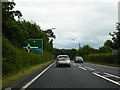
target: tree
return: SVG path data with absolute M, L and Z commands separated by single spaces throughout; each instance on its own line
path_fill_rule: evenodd
M 97 52 L 102 53 L 111 53 L 112 52 L 112 48 L 108 46 L 101 46 L 103 47 L 99 47 L 99 51 Z
M 52 47 L 53 49 L 53 39 L 57 38 L 56 37 L 51 29 L 47 29 L 49 30 L 43 31 L 45 35 L 47 41 L 49 45 L 46 45 L 47 48 L 48 46 L 52 48 L 50 49 L 49 47 L 49 51 L 53 51 Z
M 16 4 L 13 2 L 3 2 L 2 5 L 2 17 L 3 15 L 2 20 L 2 31 L 3 35 L 9 39 L 10 40 L 11 39 L 11 35 L 12 35 L 14 31 L 15 33 L 17 29 L 16 28 L 15 24 L 16 22 L 15 17 L 19 17 L 18 18 L 22 17 L 22 15 L 20 11 L 16 10 L 17 11 L 13 10 L 13 9 Z
M 106 40 L 104 44 L 104 46 L 108 46 L 112 48 L 113 48 L 113 42 L 110 40 Z
M 54 38 L 55 40 L 56 37 L 52 31 L 53 30 L 49 29 L 45 31 L 47 35 L 48 38 Z
M 79 55 L 82 56 L 83 56 L 94 53 L 95 51 L 96 50 L 92 48 L 88 45 L 86 45 L 84 46 L 78 50 Z
M 16 4 L 13 2 L 3 2 L 2 5 L 2 15 L 3 15 L 2 19 L 5 20 L 15 20 L 15 17 L 19 17 L 18 18 L 22 17 L 22 16 L 21 12 L 17 10 L 15 12 L 13 9 Z
M 3 14 L 2 23 L 2 28 L 3 32 L 2 32 L 3 34 L 2 35 L 8 39 L 11 43 L 13 45 L 17 47 L 22 48 L 22 46 L 23 42 L 27 40 L 28 39 L 34 39 L 38 38 L 43 39 L 43 44 L 44 42 L 43 46 L 44 50 L 52 53 L 53 51 L 53 39 L 55 39 L 55 36 L 51 29 L 49 29 L 46 31 L 41 30 L 40 26 L 36 24 L 36 23 L 32 21 L 32 22 L 24 20 L 25 19 L 19 20 L 20 19 L 16 20 L 16 17 L 21 18 L 19 17 L 23 17 L 22 16 L 21 12 L 17 10 L 13 10 L 15 5 L 15 3 L 13 2 L 5 2 L 4 4 L 3 2 L 2 9 L 2 16 Z
M 111 33 L 108 34 L 112 36 L 113 46 L 115 49 L 119 49 L 120 47 L 120 23 L 116 23 L 116 30 L 118 31 Z

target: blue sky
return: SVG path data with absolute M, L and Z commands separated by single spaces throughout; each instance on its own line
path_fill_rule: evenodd
M 43 29 L 46 29 L 55 28 L 57 29 L 53 29 L 54 34 L 55 32 L 56 38 L 54 41 L 54 47 L 62 49 L 62 48 L 66 49 L 70 49 L 74 48 L 78 49 L 78 45 L 79 41 L 81 46 L 88 45 L 89 45 L 94 48 L 98 48 L 102 46 L 106 40 L 111 39 L 111 37 L 109 34 L 109 32 L 114 32 L 115 30 L 115 24 L 118 20 L 118 0 L 14 0 L 14 1 L 16 4 L 15 9 L 21 11 L 24 19 L 31 21 L 31 20 L 35 22 Z

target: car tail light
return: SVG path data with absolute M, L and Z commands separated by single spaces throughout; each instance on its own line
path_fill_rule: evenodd
M 67 59 L 70 60 L 70 58 Z

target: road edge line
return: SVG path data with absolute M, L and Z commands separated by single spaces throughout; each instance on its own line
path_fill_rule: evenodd
M 21 90 L 22 90 L 28 87 L 29 86 L 36 80 L 44 73 L 56 62 L 54 62 L 51 64 L 45 69 L 34 78 L 29 82 L 20 89 Z

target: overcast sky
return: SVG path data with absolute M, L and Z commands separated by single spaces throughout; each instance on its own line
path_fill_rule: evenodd
M 54 47 L 62 49 L 62 48 L 67 49 L 71 49 L 73 48 L 78 49 L 78 42 L 79 44 L 79 41 L 81 46 L 88 45 L 94 48 L 98 48 L 102 46 L 106 40 L 111 39 L 111 37 L 109 34 L 109 32 L 114 32 L 115 30 L 115 24 L 118 20 L 118 0 L 14 0 L 14 1 L 16 4 L 15 9 L 21 11 L 24 19 L 31 21 L 31 20 L 37 23 L 42 29 L 44 29 L 57 28 L 53 30 L 54 34 L 55 32 L 56 38 L 54 41 Z

